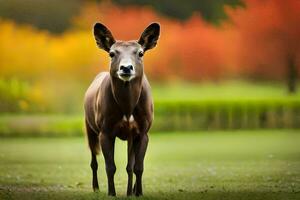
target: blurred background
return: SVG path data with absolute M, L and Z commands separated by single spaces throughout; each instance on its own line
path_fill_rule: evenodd
M 299 84 L 300 68 L 300 0 L 150 0 L 0 0 L 0 199 L 59 199 L 108 199 L 106 192 L 107 184 L 103 156 L 98 156 L 100 193 L 93 193 L 91 186 L 90 154 L 84 134 L 83 96 L 90 83 L 99 72 L 108 71 L 110 59 L 107 53 L 97 48 L 92 29 L 95 22 L 102 22 L 111 30 L 115 38 L 121 40 L 138 39 L 146 26 L 155 21 L 161 23 L 161 36 L 155 49 L 146 53 L 144 57 L 145 71 L 151 84 L 155 107 L 154 123 L 150 131 L 150 140 L 147 152 L 143 179 L 145 199 L 222 199 L 226 200 L 243 199 L 255 200 L 268 199 L 300 199 L 300 88 Z M 115 160 L 117 168 L 115 179 L 118 196 L 125 197 L 127 180 L 126 166 L 127 160 L 127 143 L 116 139 Z
M 294 0 L 281 1 L 277 0 L 204 0 L 200 3 L 196 0 L 175 1 L 157 0 L 74 0 L 70 1 L 50 0 L 0 0 L 0 136 L 37 136 L 41 135 L 54 136 L 83 135 L 83 97 L 86 89 L 98 72 L 108 70 L 109 60 L 107 53 L 97 48 L 92 33 L 93 24 L 98 21 L 108 26 L 117 40 L 138 39 L 141 33 L 147 25 L 154 21 L 161 23 L 161 36 L 157 47 L 145 55 L 145 71 L 151 83 L 155 104 L 155 121 L 151 132 L 166 131 L 182 131 L 231 129 L 280 129 L 284 128 L 295 129 L 300 128 L 300 97 L 298 87 L 298 82 L 300 67 L 300 1 Z

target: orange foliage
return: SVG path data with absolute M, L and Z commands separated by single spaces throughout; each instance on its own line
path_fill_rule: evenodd
M 230 20 L 233 24 L 232 29 L 235 29 L 238 34 L 237 41 L 238 47 L 236 56 L 237 60 L 236 67 L 237 73 L 242 75 L 244 74 L 256 77 L 274 79 L 281 79 L 286 78 L 287 65 L 289 56 L 293 56 L 298 67 L 298 71 L 300 71 L 300 1 L 294 0 L 288 0 L 284 1 L 278 0 L 246 0 L 246 9 L 242 8 L 234 9 L 227 8 Z
M 46 32 L 36 30 L 27 26 L 22 26 L 6 21 L 0 21 L 0 72 L 3 77 L 17 76 L 23 78 L 36 79 L 43 78 L 54 79 L 59 78 L 68 79 L 89 80 L 99 71 L 108 70 L 109 60 L 106 52 L 97 49 L 92 32 L 92 27 L 95 22 L 99 21 L 105 24 L 110 28 L 117 39 L 124 40 L 137 39 L 148 24 L 153 21 L 158 21 L 161 25 L 161 36 L 157 48 L 148 52 L 145 57 L 145 70 L 152 79 L 171 79 L 175 78 L 192 80 L 215 79 L 232 76 L 243 75 L 279 79 L 284 78 L 287 54 L 292 54 L 299 59 L 300 29 L 299 23 L 300 19 L 300 2 L 296 0 L 288 0 L 283 2 L 279 0 L 245 0 L 245 7 L 235 8 L 226 8 L 230 18 L 218 26 L 214 26 L 204 21 L 199 15 L 195 15 L 183 23 L 157 15 L 150 7 L 118 7 L 110 3 L 87 3 L 83 8 L 80 14 L 73 21 L 73 27 L 61 35 L 52 35 Z
M 184 23 L 173 20 L 157 15 L 152 9 L 145 7 L 131 7 L 123 8 L 117 7 L 110 3 L 104 3 L 100 4 L 88 4 L 82 11 L 81 15 L 74 20 L 74 24 L 78 27 L 84 29 L 91 29 L 91 25 L 98 21 L 102 22 L 110 28 L 117 39 L 124 40 L 137 39 L 145 27 L 152 21 L 158 21 L 162 28 L 158 46 L 154 51 L 151 51 L 145 56 L 146 70 L 151 77 L 159 79 L 178 78 L 195 80 L 217 78 L 224 74 L 229 64 L 228 57 L 233 56 L 229 53 L 224 53 L 224 47 L 226 44 L 226 34 L 223 34 L 223 31 L 216 27 L 203 21 L 201 17 L 196 15 Z M 227 49 L 231 47 L 227 47 L 225 52 L 233 52 Z

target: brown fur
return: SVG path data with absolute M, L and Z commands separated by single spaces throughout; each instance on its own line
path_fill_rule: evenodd
M 97 191 L 98 187 L 97 171 L 98 165 L 96 156 L 99 152 L 101 147 L 105 160 L 108 183 L 108 195 L 115 195 L 114 179 L 114 175 L 116 168 L 114 161 L 114 143 L 116 137 L 128 141 L 128 161 L 127 168 L 128 178 L 127 195 L 131 195 L 133 191 L 137 196 L 142 195 L 142 182 L 143 164 L 148 142 L 148 132 L 151 126 L 153 118 L 153 103 L 151 95 L 149 83 L 144 73 L 142 55 L 147 50 L 153 48 L 156 44 L 159 34 L 159 24 L 152 24 L 145 30 L 140 39 L 139 42 L 135 41 L 115 41 L 111 33 L 104 25 L 97 23 L 94 28 L 94 32 L 97 43 L 99 47 L 110 53 L 112 58 L 111 61 L 110 72 L 102 72 L 96 77 L 86 92 L 84 101 L 86 129 L 87 136 L 92 157 L 91 166 L 93 173 L 93 189 Z M 134 172 L 136 176 L 136 182 L 132 192 L 132 173 Z

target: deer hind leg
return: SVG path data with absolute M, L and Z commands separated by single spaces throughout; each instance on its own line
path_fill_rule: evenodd
M 90 166 L 92 170 L 92 176 L 93 174 L 92 182 L 92 186 L 94 191 L 98 191 L 99 189 L 98 180 L 97 176 L 98 164 L 96 156 L 99 153 L 100 149 L 99 135 L 91 129 L 88 123 L 86 121 L 86 132 L 88 140 L 90 151 L 91 149 L 91 161 Z

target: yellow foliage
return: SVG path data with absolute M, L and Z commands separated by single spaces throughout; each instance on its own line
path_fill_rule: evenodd
M 104 70 L 108 65 L 108 59 L 104 52 L 99 51 L 96 46 L 93 38 L 91 32 L 85 31 L 70 31 L 60 35 L 52 35 L 44 31 L 38 31 L 29 26 L 19 25 L 9 21 L 0 20 L 0 71 L 1 77 L 17 77 L 31 80 L 64 78 L 68 79 L 72 79 L 80 77 L 80 79 L 89 79 L 101 70 Z

